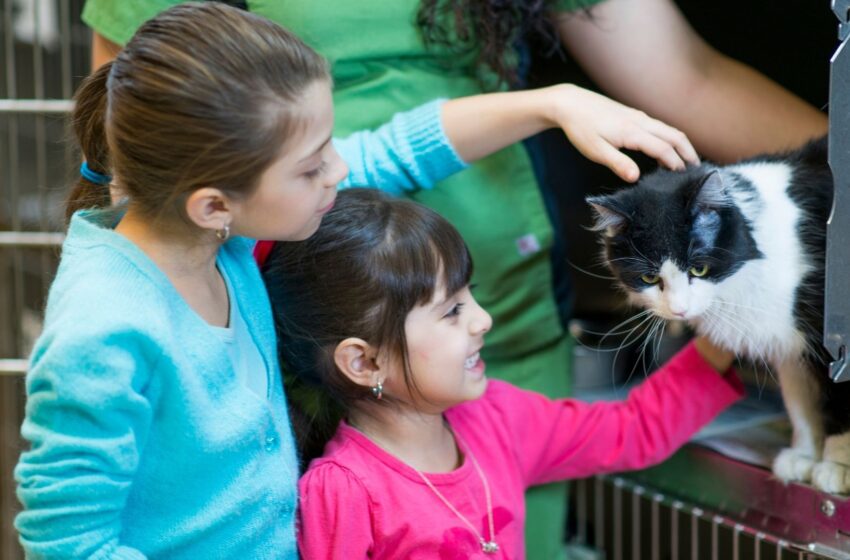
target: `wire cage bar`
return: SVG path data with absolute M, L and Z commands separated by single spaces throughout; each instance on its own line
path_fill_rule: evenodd
M 572 501 L 574 521 L 573 543 L 593 548 L 596 559 L 615 560 L 812 560 L 821 559 L 844 560 L 850 558 L 850 551 L 835 550 L 817 543 L 799 544 L 703 507 L 685 502 L 667 494 L 662 494 L 625 477 L 601 476 L 577 481 L 573 484 Z
M 4 61 L 0 75 L 0 558 L 14 560 L 23 557 L 12 524 L 13 517 L 18 508 L 12 478 L 12 470 L 23 445 L 18 433 L 23 413 L 23 375 L 26 370 L 26 357 L 41 327 L 41 316 L 48 287 L 53 277 L 63 236 L 62 203 L 67 189 L 68 171 L 77 157 L 67 140 L 66 117 L 72 106 L 72 94 L 81 79 L 88 74 L 90 63 L 90 33 L 79 19 L 84 0 L 0 0 L 0 60 Z

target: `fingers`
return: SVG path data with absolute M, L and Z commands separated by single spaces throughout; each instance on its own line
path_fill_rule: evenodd
M 592 142 L 588 148 L 580 150 L 587 158 L 597 163 L 604 165 L 610 169 L 623 180 L 629 182 L 635 182 L 639 178 L 640 172 L 638 165 L 630 158 L 621 152 L 612 144 L 600 137 L 599 137 L 596 142 Z
M 677 170 L 684 170 L 686 166 L 685 161 L 673 145 L 667 141 L 642 128 L 638 127 L 628 132 L 620 146 L 621 147 L 640 151 L 655 159 L 662 165 L 670 169 Z
M 659 138 L 670 144 L 682 159 L 687 163 L 696 165 L 700 163 L 699 157 L 696 151 L 685 134 L 679 130 L 651 117 L 646 117 L 647 121 L 644 126 L 647 130 Z
M 673 170 L 684 170 L 687 164 L 699 164 L 699 156 L 684 133 L 638 110 L 630 108 L 598 94 L 577 88 L 563 89 L 570 95 L 558 95 L 559 108 L 553 121 L 559 124 L 575 147 L 588 158 L 609 168 L 625 181 L 634 182 L 639 178 L 640 171 L 635 162 L 618 150 L 625 149 L 640 151 L 657 160 L 662 165 Z

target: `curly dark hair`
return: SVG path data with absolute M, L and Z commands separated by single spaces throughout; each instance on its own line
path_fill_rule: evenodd
M 422 0 L 417 15 L 417 23 L 427 46 L 440 45 L 458 51 L 477 47 L 477 63 L 479 67 L 489 68 L 497 77 L 497 84 L 504 83 L 515 86 L 518 81 L 516 57 L 514 51 L 517 41 L 523 38 L 534 36 L 553 53 L 561 48 L 552 21 L 552 0 Z

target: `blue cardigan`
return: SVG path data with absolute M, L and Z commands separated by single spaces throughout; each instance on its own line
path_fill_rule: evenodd
M 112 230 L 119 217 L 115 210 L 80 211 L 72 220 L 63 249 L 62 260 L 48 298 L 44 330 L 33 351 L 26 386 L 28 399 L 22 434 L 32 447 L 23 453 L 15 471 L 19 498 L 25 508 L 15 520 L 28 558 L 142 559 L 148 558 L 223 559 L 297 558 L 294 529 L 297 477 L 297 459 L 280 378 L 270 304 L 251 253 L 253 241 L 237 237 L 222 245 L 217 263 L 226 272 L 250 332 L 270 372 L 266 400 L 238 382 L 223 343 L 181 297 L 161 270 L 134 244 Z M 464 166 L 445 137 L 440 122 L 440 101 L 400 115 L 377 131 L 357 134 L 336 144 L 352 170 L 346 185 L 372 184 L 393 192 L 427 187 Z

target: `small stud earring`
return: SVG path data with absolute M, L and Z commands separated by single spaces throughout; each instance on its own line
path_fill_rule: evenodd
M 374 385 L 371 389 L 373 395 L 377 400 L 381 400 L 382 399 L 383 391 L 383 387 L 382 382 L 378 381 L 375 386 Z
M 222 229 L 216 230 L 216 236 L 221 242 L 225 242 L 230 236 L 230 224 L 225 224 Z

